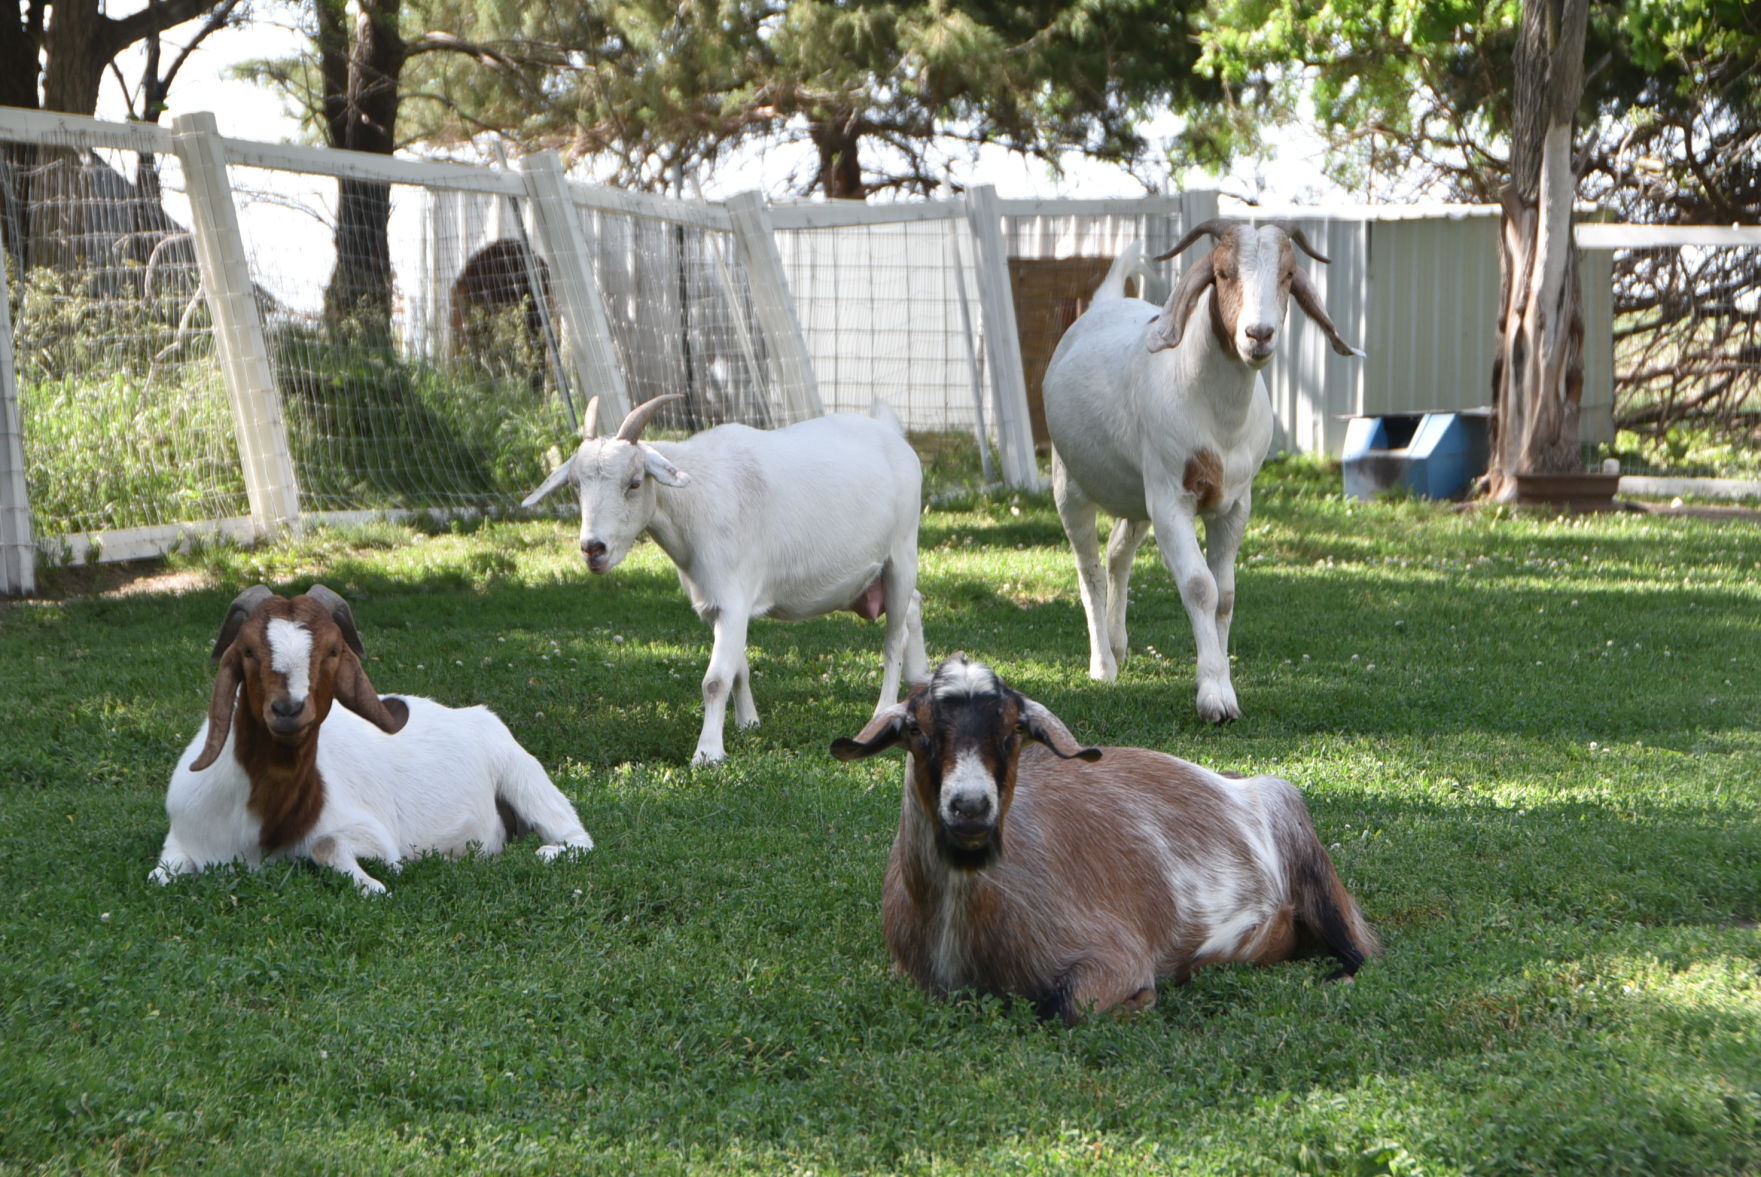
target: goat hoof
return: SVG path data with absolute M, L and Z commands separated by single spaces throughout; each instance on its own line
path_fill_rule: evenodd
M 691 762 L 693 766 L 711 766 L 720 764 L 727 758 L 724 750 L 699 749 L 694 755 Z

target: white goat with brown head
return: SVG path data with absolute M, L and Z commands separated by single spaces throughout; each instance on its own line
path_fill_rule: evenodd
M 1315 948 L 1334 955 L 1341 966 L 1329 979 L 1348 979 L 1380 948 L 1316 834 L 1299 791 L 1276 777 L 1232 779 L 1152 750 L 1125 747 L 1083 748 L 1050 710 L 1004 685 L 990 669 L 961 655 L 942 663 L 928 684 L 879 714 L 856 737 L 833 742 L 833 755 L 851 761 L 901 744 L 909 752 L 899 827 L 885 873 L 882 900 L 885 937 L 898 969 L 937 995 L 963 989 L 1032 1000 L 1041 1015 L 1073 1022 L 1092 1011 L 1140 1009 L 1153 1003 L 1159 978 L 1183 982 L 1201 965 L 1228 962 L 1274 963 Z
M 1174 578 L 1193 629 L 1197 658 L 1197 710 L 1208 722 L 1226 722 L 1240 716 L 1228 663 L 1229 634 L 1235 602 L 1234 561 L 1251 512 L 1251 484 L 1270 447 L 1274 419 L 1260 371 L 1270 362 L 1291 296 L 1326 333 L 1337 353 L 1363 355 L 1340 336 L 1295 256 L 1298 249 L 1324 262 L 1297 227 L 1210 220 L 1196 227 L 1158 261 L 1177 255 L 1205 234 L 1216 238 L 1215 246 L 1186 272 L 1163 308 L 1125 296 L 1125 279 L 1142 264 L 1135 243 L 1116 261 L 1086 312 L 1064 333 L 1042 381 L 1045 418 L 1052 446 L 1054 497 L 1075 553 L 1091 648 L 1090 677 L 1111 681 L 1127 652 L 1126 608 L 1132 559 L 1153 523 L 1162 559 Z M 1098 509 L 1115 516 L 1103 571 L 1096 524 Z M 1200 549 L 1196 520 L 1205 522 L 1205 546 Z
M 713 626 L 713 647 L 702 685 L 704 716 L 693 762 L 710 764 L 725 759 L 724 722 L 730 695 L 739 727 L 757 725 L 746 648 L 749 621 L 762 615 L 797 621 L 849 608 L 869 620 L 886 613 L 879 707 L 896 701 L 901 675 L 914 683 L 928 676 L 915 579 L 922 468 L 895 415 L 877 400 L 868 415 L 837 413 L 766 431 L 728 423 L 677 442 L 644 442 L 641 435 L 655 412 L 677 394 L 655 398 L 632 410 L 613 437 L 596 436 L 597 399 L 589 405 L 582 443 L 523 503 L 531 506 L 565 483 L 575 487 L 581 512 L 580 548 L 589 570 L 598 575 L 616 566 L 646 531 L 671 558 L 695 611 Z
M 404 858 L 425 852 L 496 854 L 510 837 L 531 829 L 541 835 L 540 858 L 593 847 L 572 806 L 498 718 L 482 706 L 457 710 L 417 696 L 379 698 L 360 663 L 362 647 L 348 604 L 321 584 L 287 600 L 261 584 L 240 594 L 227 611 L 212 655 L 218 666 L 207 719 L 178 761 L 166 796 L 170 827 L 153 877 L 157 882 L 234 860 L 255 869 L 266 858 L 307 858 L 348 875 L 364 893 L 381 893 L 385 886 L 360 867 L 360 858 L 379 859 L 395 870 Z

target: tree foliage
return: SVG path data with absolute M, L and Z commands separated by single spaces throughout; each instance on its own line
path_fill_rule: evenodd
M 947 153 L 992 142 L 1052 164 L 1067 149 L 1133 166 L 1149 156 L 1141 125 L 1158 110 L 1217 96 L 1215 84 L 1192 73 L 1198 54 L 1193 21 L 1200 4 L 1143 0 L 1089 0 L 1078 5 L 958 0 L 593 0 L 576 6 L 520 6 L 472 0 L 428 0 L 423 19 L 482 50 L 473 65 L 427 76 L 414 121 L 426 139 L 454 143 L 490 131 L 557 147 L 571 158 L 592 157 L 604 178 L 627 185 L 676 190 L 739 147 L 793 142 L 812 144 L 811 163 L 793 187 L 854 198 L 885 189 L 930 191 L 947 178 Z

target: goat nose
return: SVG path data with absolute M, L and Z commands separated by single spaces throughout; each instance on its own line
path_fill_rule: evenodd
M 1265 343 L 1272 339 L 1276 331 L 1276 326 L 1272 324 L 1256 324 L 1244 327 L 1244 332 L 1249 339 L 1259 343 Z
M 589 558 L 596 558 L 604 555 L 607 550 L 606 544 L 596 538 L 582 542 L 581 549 L 584 555 Z
M 303 710 L 303 700 L 296 700 L 285 698 L 279 698 L 270 702 L 270 710 L 277 716 L 287 718 L 295 717 Z
M 961 793 L 953 796 L 949 802 L 949 810 L 952 816 L 961 821 L 976 821 L 988 817 L 991 809 L 991 803 L 989 797 L 981 793 Z

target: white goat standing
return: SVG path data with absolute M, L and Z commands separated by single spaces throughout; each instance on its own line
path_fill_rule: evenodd
M 266 857 L 307 858 L 346 874 L 367 894 L 386 890 L 358 864 L 360 858 L 380 859 L 395 871 L 404 857 L 425 852 L 496 854 L 509 837 L 533 828 L 545 840 L 536 853 L 543 859 L 594 846 L 571 804 L 498 718 L 485 707 L 456 709 L 416 696 L 379 698 L 360 663 L 362 648 L 348 604 L 321 584 L 287 600 L 259 584 L 236 597 L 222 624 L 212 658 L 219 664 L 206 720 L 177 762 L 166 797 L 170 826 L 153 879 L 163 884 L 177 875 L 236 860 L 256 869 Z
M 1133 557 L 1153 523 L 1163 561 L 1174 578 L 1192 625 L 1197 653 L 1197 712 L 1209 722 L 1228 722 L 1240 714 L 1228 666 L 1228 643 L 1235 598 L 1234 561 L 1251 512 L 1251 484 L 1268 451 L 1274 422 L 1261 371 L 1269 362 L 1290 295 L 1323 328 L 1339 355 L 1363 355 L 1340 336 L 1295 257 L 1293 245 L 1325 263 L 1296 227 L 1211 220 L 1196 227 L 1159 261 L 1179 254 L 1203 234 L 1217 239 L 1214 248 L 1183 275 L 1164 308 L 1125 296 L 1125 279 L 1141 265 L 1141 247 L 1133 243 L 1113 265 L 1086 312 L 1064 333 L 1042 381 L 1045 418 L 1053 449 L 1053 496 L 1075 553 L 1091 648 L 1090 677 L 1110 682 L 1127 652 L 1127 592 Z M 1097 507 L 1115 516 L 1103 575 L 1096 524 Z M 1195 523 L 1205 521 L 1206 543 L 1201 551 Z
M 723 727 L 730 692 L 740 728 L 757 726 L 746 648 L 749 620 L 763 615 L 798 621 L 849 608 L 870 619 L 885 611 L 884 668 L 878 708 L 896 701 L 902 673 L 913 684 L 928 676 L 915 582 L 922 468 L 896 417 L 878 400 L 871 416 L 837 413 L 768 432 L 728 423 L 676 442 L 642 442 L 641 434 L 659 406 L 681 397 L 672 393 L 633 408 L 613 437 L 596 437 L 597 399 L 589 405 L 579 449 L 523 501 L 531 506 L 567 481 L 577 488 L 581 515 L 580 547 L 590 572 L 603 573 L 620 563 L 640 534 L 648 531 L 671 559 L 697 613 L 714 627 L 713 651 L 702 685 L 704 719 L 693 762 L 714 763 L 725 759 Z

